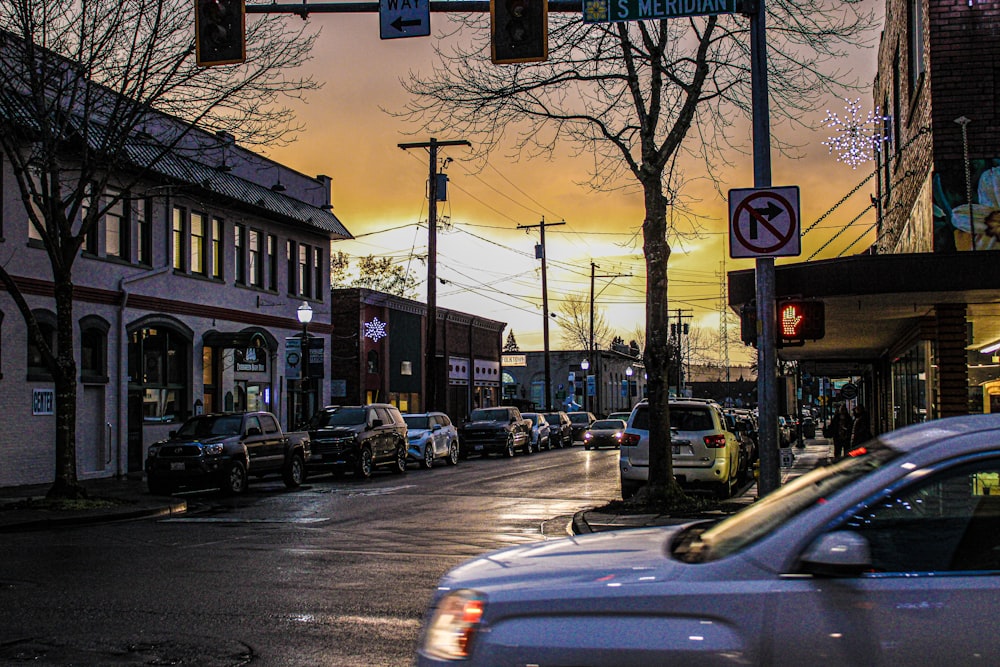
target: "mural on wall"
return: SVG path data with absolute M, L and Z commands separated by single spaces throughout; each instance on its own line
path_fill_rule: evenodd
M 934 248 L 936 252 L 1000 249 L 1000 158 L 986 160 L 970 160 L 968 185 L 972 190 L 973 202 L 969 205 L 964 167 L 960 165 L 955 169 L 934 173 Z

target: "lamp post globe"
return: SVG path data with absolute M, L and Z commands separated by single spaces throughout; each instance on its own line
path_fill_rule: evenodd
M 308 326 L 312 319 L 313 310 L 308 302 L 303 301 L 297 310 L 297 317 L 302 326 L 300 391 L 300 423 L 304 424 L 309 417 L 309 349 Z

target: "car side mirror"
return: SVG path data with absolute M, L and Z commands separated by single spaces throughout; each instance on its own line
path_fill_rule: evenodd
M 247 429 L 246 436 L 249 437 L 256 437 L 262 435 L 262 430 L 258 427 L 251 427 Z
M 872 562 L 869 542 L 866 538 L 853 531 L 842 530 L 827 533 L 819 537 L 806 549 L 801 558 L 802 570 L 806 573 L 826 577 L 841 577 L 856 576 L 872 569 Z

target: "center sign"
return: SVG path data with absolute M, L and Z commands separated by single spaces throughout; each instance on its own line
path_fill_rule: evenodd
M 652 20 L 679 17 L 733 13 L 737 12 L 737 0 L 583 0 L 583 23 L 616 22 L 638 20 Z
M 730 257 L 737 258 L 773 257 L 780 256 L 797 256 L 801 254 L 801 241 L 799 207 L 799 190 L 797 186 L 759 189 L 732 189 L 729 193 L 730 233 Z

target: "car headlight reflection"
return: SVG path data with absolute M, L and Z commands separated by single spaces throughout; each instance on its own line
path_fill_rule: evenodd
M 428 626 L 424 641 L 424 650 L 429 656 L 446 660 L 458 660 L 468 658 L 471 654 L 471 646 L 476 633 L 480 627 L 485 607 L 485 596 L 471 590 L 459 590 L 447 594 L 439 602 Z
M 223 443 L 215 443 L 213 444 L 206 444 L 202 445 L 204 454 L 210 456 L 223 454 Z

